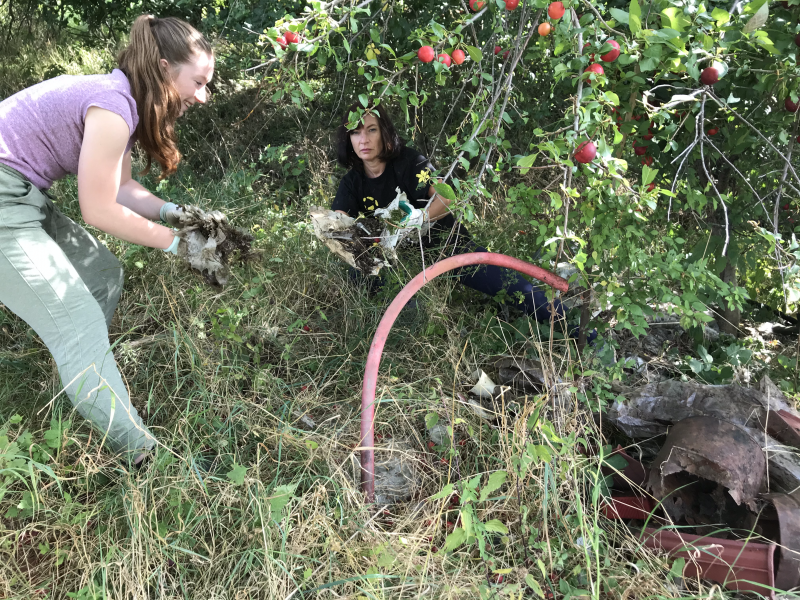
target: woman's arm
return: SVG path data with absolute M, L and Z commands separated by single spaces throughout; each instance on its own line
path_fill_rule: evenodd
M 436 221 L 450 214 L 449 207 L 451 201 L 444 198 L 436 193 L 434 187 L 430 185 L 427 197 L 432 198 L 428 207 L 428 213 L 430 221 Z
M 126 152 L 123 158 L 119 190 L 116 199 L 117 203 L 150 220 L 159 221 L 160 217 L 159 211 L 165 202 L 154 195 L 142 185 L 132 178 L 131 152 Z
M 125 151 L 130 135 L 129 129 L 123 118 L 113 112 L 92 106 L 86 113 L 84 134 L 78 166 L 78 194 L 82 217 L 86 223 L 123 240 L 144 246 L 165 249 L 172 244 L 175 234 L 168 228 L 150 221 L 144 216 L 158 217 L 158 209 L 153 210 L 157 200 L 159 209 L 162 203 L 148 192 L 141 194 L 130 182 L 130 156 L 126 162 Z M 130 202 L 147 215 L 143 216 L 124 204 Z M 122 203 L 117 202 L 123 180 L 125 184 Z M 123 167 L 127 164 L 128 172 L 123 176 Z

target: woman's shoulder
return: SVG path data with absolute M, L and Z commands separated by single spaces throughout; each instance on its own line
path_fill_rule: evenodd
M 404 170 L 408 168 L 426 167 L 426 169 L 429 162 L 428 158 L 412 146 L 404 146 L 399 156 L 395 160 L 396 166 L 401 168 Z

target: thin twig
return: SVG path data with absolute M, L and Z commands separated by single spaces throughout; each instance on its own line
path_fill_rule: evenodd
M 723 208 L 725 220 L 725 240 L 721 255 L 726 256 L 728 246 L 730 239 L 730 234 L 728 213 L 727 206 L 722 197 L 717 187 L 706 166 L 704 155 L 704 146 L 703 142 L 706 137 L 703 132 L 704 116 L 704 112 L 707 95 L 704 94 L 700 112 L 697 118 L 696 127 L 700 132 L 700 155 L 702 167 L 718 198 Z
M 570 204 L 570 197 L 566 191 L 571 187 L 571 178 L 572 172 L 571 169 L 567 171 L 564 189 L 565 200 L 564 201 L 564 227 L 563 236 L 560 241 L 558 250 L 555 261 L 556 267 L 564 250 L 565 239 L 567 235 Z M 575 134 L 575 141 L 577 141 L 580 130 L 580 105 L 582 97 L 583 85 L 583 78 L 584 70 L 580 69 L 576 97 L 573 105 L 574 111 L 574 117 L 572 127 Z M 583 36 L 581 31 L 578 32 L 578 56 L 583 55 Z M 570 12 L 574 27 L 579 27 L 579 22 L 575 10 L 571 8 Z

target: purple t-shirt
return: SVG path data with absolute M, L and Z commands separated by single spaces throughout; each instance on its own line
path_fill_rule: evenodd
M 131 136 L 125 152 L 130 150 L 135 142 L 134 134 L 138 121 L 136 103 L 131 94 L 129 81 L 122 71 L 115 69 L 111 74 L 83 76 L 59 76 L 23 90 L 0 102 L 0 162 L 19 171 L 38 188 L 44 190 L 50 188 L 53 182 L 77 171 L 84 131 L 85 117 L 89 108 L 94 106 L 108 110 L 121 116 L 128 125 Z

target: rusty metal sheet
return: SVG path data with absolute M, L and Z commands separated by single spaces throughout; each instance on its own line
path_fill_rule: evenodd
M 759 444 L 742 428 L 737 425 L 708 416 L 686 418 L 674 425 L 667 436 L 664 445 L 651 466 L 648 484 L 655 497 L 663 500 L 663 507 L 675 521 L 685 520 L 688 524 L 697 525 L 725 522 L 736 523 L 744 516 L 744 503 L 754 509 L 753 500 L 762 489 L 766 472 L 766 458 Z
M 771 502 L 777 511 L 780 541 L 778 562 L 775 583 L 776 587 L 781 590 L 789 590 L 800 588 L 800 493 L 790 494 L 764 494 L 763 497 Z

